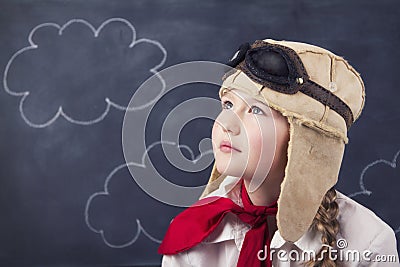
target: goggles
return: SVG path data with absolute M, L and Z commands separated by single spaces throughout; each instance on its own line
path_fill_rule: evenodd
M 247 43 L 242 44 L 231 60 L 226 65 L 243 71 L 249 78 L 258 83 L 273 90 L 286 94 L 295 94 L 299 91 L 311 97 L 324 105 L 328 106 L 342 117 L 346 124 L 348 130 L 354 121 L 352 111 L 348 105 L 333 93 L 310 79 L 300 58 L 295 51 L 288 47 L 280 45 L 267 43 L 258 39 L 251 45 Z M 228 71 L 224 77 L 231 74 Z

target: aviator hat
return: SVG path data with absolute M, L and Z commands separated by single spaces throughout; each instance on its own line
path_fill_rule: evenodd
M 345 146 L 348 142 L 347 132 L 352 124 L 357 120 L 361 113 L 365 103 L 365 91 L 363 82 L 358 72 L 350 66 L 346 60 L 325 49 L 312 45 L 304 43 L 267 39 L 255 41 L 252 45 L 247 43 L 242 45 L 227 65 L 234 68 L 225 74 L 223 83 L 219 92 L 220 97 L 231 88 L 242 90 L 265 103 L 270 107 L 278 111 L 287 118 L 290 126 L 290 134 L 287 154 L 288 159 L 278 201 L 277 223 L 280 234 L 286 241 L 295 242 L 306 232 L 311 225 L 326 192 L 337 183 L 339 172 L 343 157 Z M 206 196 L 217 188 L 226 176 L 219 173 L 214 162 L 210 178 L 201 198 Z

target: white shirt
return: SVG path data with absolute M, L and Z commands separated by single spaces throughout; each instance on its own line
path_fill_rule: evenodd
M 395 234 L 392 228 L 378 217 L 373 212 L 340 192 L 336 190 L 339 209 L 338 219 L 340 228 L 337 238 L 339 251 L 332 253 L 342 260 L 337 266 L 400 266 Z M 246 232 L 250 229 L 249 225 L 243 222 L 233 213 L 228 213 L 217 227 L 203 242 L 188 250 L 175 255 L 163 255 L 162 262 L 163 267 L 195 266 L 220 267 L 236 266 L 241 248 Z M 322 247 L 321 234 L 310 230 L 294 243 L 285 241 L 277 230 L 273 235 L 271 242 L 272 261 L 274 267 L 282 266 L 300 266 L 301 261 L 308 260 L 307 255 L 317 254 Z M 219 188 L 207 196 L 219 196 L 228 197 L 237 204 L 243 207 L 240 195 L 240 187 L 239 178 L 229 176 L 224 179 Z M 261 252 L 260 257 L 266 255 Z

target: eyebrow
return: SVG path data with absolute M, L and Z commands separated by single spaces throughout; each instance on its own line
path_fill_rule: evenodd
M 233 88 L 228 88 L 226 89 L 230 89 L 230 90 L 226 92 L 223 96 L 226 96 L 229 92 L 229 94 L 235 96 L 233 97 L 239 98 L 243 101 L 244 99 L 248 104 L 252 104 L 254 102 L 256 102 L 268 108 L 269 108 L 269 106 L 263 102 L 260 101 L 254 98 L 250 97 L 250 98 L 243 96 L 239 96 L 236 94 L 231 92 L 232 89 L 235 89 Z M 252 102 L 252 103 L 248 103 L 251 102 Z M 252 101 L 249 101 L 250 100 Z

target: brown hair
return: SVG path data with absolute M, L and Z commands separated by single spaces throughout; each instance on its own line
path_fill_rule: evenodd
M 319 231 L 322 235 L 321 240 L 323 244 L 328 245 L 334 248 L 336 247 L 336 236 L 338 232 L 340 226 L 337 217 L 339 211 L 339 207 L 336 201 L 336 197 L 337 197 L 335 189 L 333 187 L 329 190 L 328 190 L 323 199 L 311 226 L 313 230 Z M 337 267 L 336 261 L 334 261 L 330 258 L 329 247 L 323 246 L 317 254 L 316 253 L 315 259 L 312 259 L 305 263 L 305 267 Z M 323 252 L 323 257 L 321 260 L 321 255 Z

